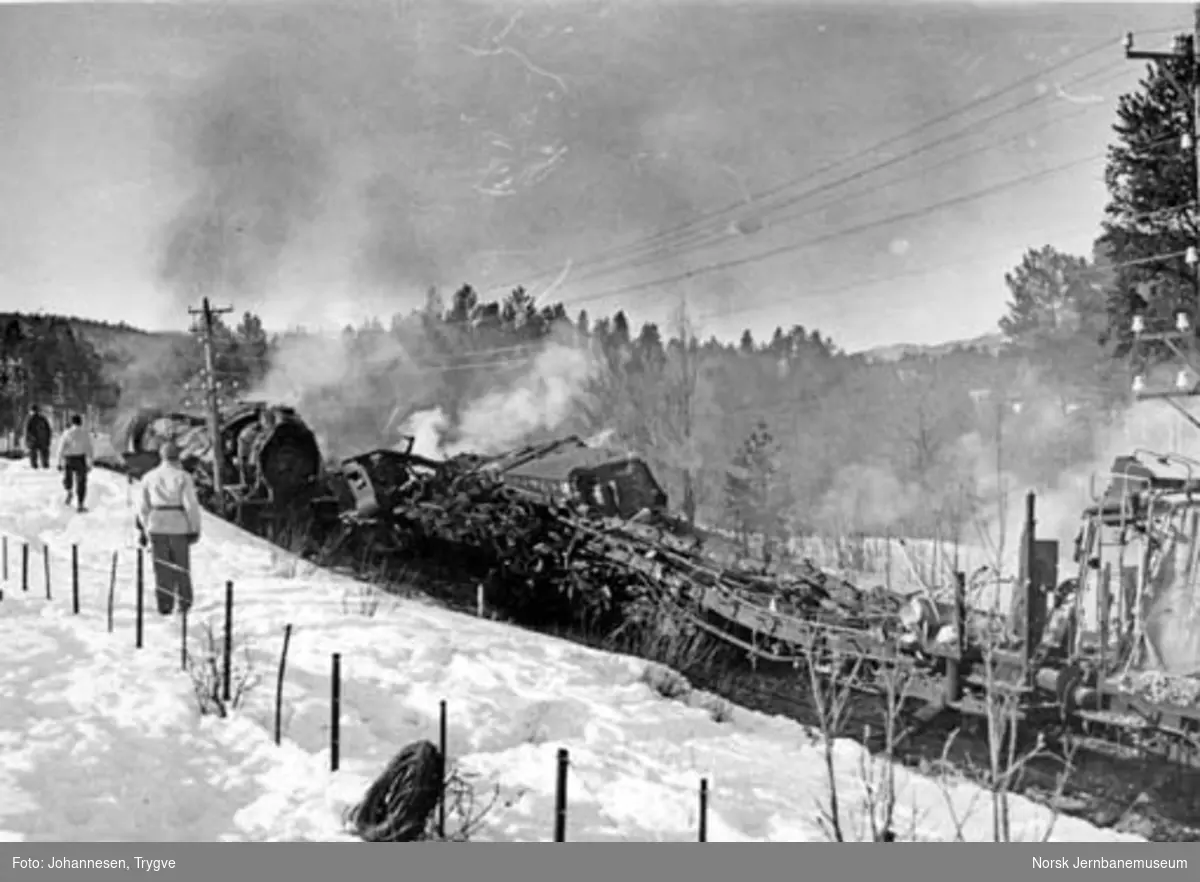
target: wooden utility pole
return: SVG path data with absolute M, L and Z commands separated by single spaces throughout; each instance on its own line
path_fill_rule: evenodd
M 189 308 L 189 314 L 200 319 L 206 371 L 206 385 L 210 439 L 212 444 L 214 493 L 218 510 L 223 510 L 225 502 L 224 487 L 224 451 L 221 435 L 221 427 L 213 340 L 214 336 L 214 318 L 219 315 L 232 313 L 232 307 L 214 308 L 206 296 L 199 309 Z

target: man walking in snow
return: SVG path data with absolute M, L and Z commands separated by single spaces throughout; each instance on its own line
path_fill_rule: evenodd
M 190 546 L 199 540 L 201 529 L 201 511 L 193 479 L 180 465 L 180 450 L 174 442 L 168 441 L 159 449 L 161 463 L 142 477 L 137 498 L 137 522 L 142 546 L 150 543 L 156 583 L 156 599 L 159 612 L 166 617 L 172 614 L 177 600 L 181 612 L 186 613 L 192 605 L 193 594 L 190 570 Z
M 58 454 L 58 468 L 64 473 L 63 486 L 66 492 L 66 504 L 71 504 L 73 494 L 77 502 L 78 511 L 84 512 L 88 486 L 88 473 L 94 457 L 89 431 L 84 429 L 81 415 L 74 415 L 71 420 L 71 424 L 61 438 Z
M 34 469 L 41 468 L 49 469 L 50 450 L 52 434 L 52 428 L 46 417 L 40 412 L 40 408 L 36 404 L 31 407 L 25 426 L 24 434 L 25 438 L 25 446 L 29 456 L 31 465 Z

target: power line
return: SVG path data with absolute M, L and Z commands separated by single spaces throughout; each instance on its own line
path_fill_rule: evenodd
M 1053 93 L 1046 92 L 972 122 L 942 137 L 871 166 L 816 186 L 753 212 L 762 220 L 770 219 L 771 214 L 908 161 L 945 145 L 971 137 L 995 121 L 1053 98 Z M 729 241 L 730 235 L 726 227 L 706 230 L 698 230 L 675 242 L 663 243 L 648 241 L 640 245 L 636 244 L 609 257 L 575 264 L 572 269 L 591 264 L 619 263 L 614 269 L 598 269 L 584 276 L 583 280 L 654 262 L 705 246 Z M 1057 117 L 1034 126 L 1000 142 L 993 142 L 945 159 L 942 164 L 947 165 L 1012 142 L 1031 133 L 1068 121 L 1097 109 L 1097 105 L 1072 114 Z M 1119 61 L 1109 63 L 1070 82 L 1068 86 L 1075 87 L 1095 77 L 1110 74 L 1100 80 L 1106 82 L 1125 73 Z M 789 220 L 810 215 L 823 207 L 827 204 L 776 220 Z M 625 257 L 633 257 L 641 251 L 646 254 L 622 267 L 620 263 Z M 917 172 L 896 179 L 891 183 L 899 183 L 911 179 Z M 666 249 L 665 257 L 659 254 Z
M 847 293 L 901 279 L 931 276 L 960 267 L 991 262 L 997 254 L 1006 253 L 1011 249 L 993 251 L 986 255 L 977 255 L 928 267 L 920 267 L 846 284 L 805 290 L 802 296 L 826 295 Z M 696 318 L 725 318 L 730 316 L 750 313 L 774 307 L 778 303 L 753 303 L 729 309 L 721 309 L 698 314 Z M 1159 254 L 1110 266 L 1106 265 L 1103 269 L 1113 269 L 1155 262 L 1184 256 L 1186 251 Z M 1084 227 L 1072 227 L 1056 231 L 1051 235 L 1081 231 Z
M 663 231 L 633 241 L 646 243 L 654 242 L 689 229 L 707 220 L 726 215 L 746 205 L 779 194 L 916 136 L 927 130 L 995 100 L 1037 80 L 1111 47 L 1111 41 L 1105 40 L 1018 79 L 997 91 L 980 97 L 940 115 L 925 121 L 912 128 L 850 155 L 826 164 L 812 172 L 786 180 L 777 185 L 751 195 L 749 200 L 733 202 L 721 208 L 699 214 L 692 219 Z M 558 268 L 542 268 L 526 276 L 526 281 L 545 277 L 558 272 Z M 604 255 L 628 248 L 629 244 L 602 250 L 588 260 L 593 261 Z M 496 286 L 500 289 L 515 287 L 519 282 Z
M 670 284 L 715 272 L 755 263 L 841 239 L 847 236 L 869 231 L 900 222 L 914 220 L 941 210 L 981 199 L 1070 170 L 1103 157 L 1106 152 L 1098 152 L 973 192 L 838 231 L 765 250 L 748 256 L 720 261 L 671 275 L 611 288 L 563 302 L 565 306 L 593 301 L 661 285 Z
M 1025 175 L 1021 177 L 916 209 L 819 236 L 770 249 L 744 257 L 722 261 L 672 275 L 630 284 L 563 301 L 563 306 L 592 301 L 663 284 L 668 284 L 713 272 L 753 263 L 840 239 L 846 236 L 869 231 L 903 221 L 912 220 L 943 209 L 983 198 L 1066 171 L 1105 156 L 1107 151 L 1101 151 L 1062 164 Z M 1153 144 L 1176 140 L 1173 134 L 1156 140 Z
M 984 144 L 942 160 L 932 169 L 920 169 L 913 172 L 820 204 L 784 216 L 781 221 L 791 221 L 810 216 L 832 207 L 844 205 L 847 201 L 876 193 L 884 189 L 925 177 L 933 171 L 938 171 L 983 153 L 1018 142 L 1037 132 L 1075 120 L 1091 112 L 1095 108 L 1085 108 L 1072 113 L 1058 116 L 1022 130 L 1000 141 Z M 707 239 L 697 240 L 692 246 L 664 255 L 650 255 L 607 269 L 599 269 L 580 277 L 575 281 L 582 282 L 656 263 L 669 258 L 674 259 L 698 249 L 711 245 L 719 245 L 728 240 L 726 234 L 709 234 Z M 849 183 L 871 173 L 877 169 L 869 169 L 862 173 L 842 179 L 836 183 Z M 920 151 L 915 151 L 897 159 L 905 159 Z

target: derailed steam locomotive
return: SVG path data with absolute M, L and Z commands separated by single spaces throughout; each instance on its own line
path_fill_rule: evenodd
M 322 454 L 314 432 L 293 408 L 259 401 L 242 402 L 222 419 L 215 440 L 207 418 L 188 412 L 145 409 L 135 414 L 122 434 L 122 452 L 125 470 L 138 476 L 158 463 L 158 450 L 165 441 L 173 440 L 181 449 L 181 461 L 193 476 L 203 505 L 236 520 L 246 507 L 283 508 L 307 505 L 324 491 Z M 216 443 L 221 447 L 223 499 L 216 498 Z

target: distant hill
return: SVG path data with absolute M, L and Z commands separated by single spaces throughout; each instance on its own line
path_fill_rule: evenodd
M 1004 346 L 1006 341 L 1001 333 L 992 333 L 969 339 L 949 341 L 937 344 L 893 344 L 869 349 L 858 353 L 870 361 L 883 363 L 897 361 L 905 358 L 922 356 L 935 358 L 943 356 L 958 349 L 977 349 L 993 353 L 999 352 Z
M 86 337 L 104 359 L 123 363 L 136 355 L 143 356 L 154 353 L 188 336 L 183 332 L 149 332 L 124 323 L 111 323 L 71 316 L 56 316 L 67 322 L 76 333 Z M 0 325 L 15 317 L 56 318 L 50 314 L 37 314 L 30 316 L 14 313 L 0 313 Z

